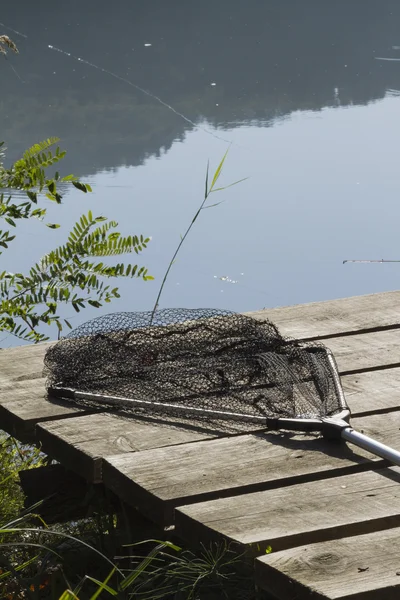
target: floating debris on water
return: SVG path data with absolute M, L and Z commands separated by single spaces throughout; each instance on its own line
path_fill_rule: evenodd
M 214 275 L 214 278 L 218 278 L 220 280 L 228 283 L 235 284 L 239 283 L 239 281 L 231 279 L 229 276 L 218 276 Z

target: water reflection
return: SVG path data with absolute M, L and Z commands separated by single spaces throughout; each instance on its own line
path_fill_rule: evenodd
M 26 0 L 18 4 L 5 0 L 2 4 L 2 23 L 20 32 L 14 35 L 21 52 L 17 60 L 10 58 L 10 65 L 1 65 L 2 88 L 8 92 L 1 100 L 1 128 L 3 137 L 16 142 L 12 148 L 15 153 L 47 132 L 56 132 L 79 160 L 70 157 L 79 167 L 78 176 L 121 165 L 138 165 L 151 155 L 159 156 L 202 120 L 221 130 L 246 124 L 269 125 L 297 110 L 319 110 L 324 107 L 364 104 L 384 97 L 388 88 L 400 89 L 400 70 L 374 60 L 375 56 L 397 56 L 392 47 L 397 42 L 400 7 L 396 1 L 355 0 L 350 3 L 344 0 L 329 3 L 316 0 L 252 1 L 246 2 L 226 0 L 197 2 L 184 0 L 140 2 L 115 1 L 111 12 L 109 2 L 89 0 L 58 3 L 42 0 L 39 9 Z M 94 67 L 51 49 L 49 44 L 98 66 Z M 11 61 L 22 80 L 23 84 L 10 67 Z
M 360 294 L 398 287 L 395 265 L 342 265 L 345 258 L 397 258 L 400 185 L 398 164 L 400 65 L 395 61 L 375 58 L 400 58 L 400 4 L 394 0 L 338 0 L 329 3 L 318 0 L 217 0 L 170 0 L 113 1 L 91 0 L 57 3 L 41 0 L 39 8 L 26 0 L 3 0 L 0 29 L 13 36 L 20 49 L 20 55 L 1 62 L 0 137 L 7 141 L 12 160 L 30 144 L 51 135 L 58 135 L 68 152 L 62 171 L 75 173 L 95 185 L 93 197 L 83 201 L 78 193 L 70 194 L 64 207 L 50 213 L 50 219 L 68 226 L 88 207 L 118 219 L 124 227 L 154 238 L 141 260 L 160 281 L 168 259 L 201 200 L 207 157 L 214 166 L 232 141 L 224 183 L 247 176 L 250 180 L 228 191 L 224 204 L 202 215 L 173 270 L 163 298 L 163 306 L 212 306 L 240 310 Z M 157 284 L 122 282 L 123 298 L 115 308 L 126 310 L 150 309 L 156 296 Z M 35 257 L 54 246 L 54 233 L 30 226 L 24 229 Z M 29 256 L 16 244 L 12 256 L 12 270 L 29 266 Z

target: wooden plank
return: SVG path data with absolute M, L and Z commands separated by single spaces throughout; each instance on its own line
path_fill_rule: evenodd
M 0 350 L 0 386 L 10 381 L 21 381 L 27 379 L 41 378 L 43 375 L 43 361 L 46 351 L 55 342 L 47 342 L 34 345 L 21 346 L 14 348 Z
M 400 388 L 400 367 L 378 371 L 374 371 L 351 374 L 342 376 L 342 384 L 345 396 L 353 416 L 360 416 L 368 414 L 398 410 L 400 406 L 400 395 L 398 391 Z
M 277 433 L 261 433 L 206 441 L 140 452 L 134 456 L 123 454 L 106 458 L 103 467 L 103 483 L 128 503 L 132 503 L 148 516 L 158 522 L 171 523 L 174 507 L 222 497 L 226 497 L 286 486 L 305 481 L 337 476 L 369 468 L 371 457 L 375 464 L 382 465 L 382 461 L 355 447 L 347 446 L 343 441 L 331 442 L 315 437 Z M 400 448 L 400 412 L 358 418 L 353 420 L 354 426 L 384 443 Z
M 154 419 L 154 422 L 121 417 L 114 415 L 102 413 L 88 416 L 83 416 L 78 419 L 59 420 L 38 425 L 36 429 L 36 441 L 41 447 L 43 451 L 89 481 L 96 483 L 102 481 L 102 465 L 104 457 L 122 453 L 132 453 L 150 449 L 190 442 L 215 437 L 216 433 L 175 426 L 171 423 L 166 424 Z
M 250 316 L 261 319 L 267 318 L 277 325 L 281 332 L 285 335 L 292 337 L 305 339 L 327 337 L 344 333 L 365 331 L 387 327 L 397 327 L 400 323 L 400 291 L 388 292 L 347 298 L 321 302 L 262 310 L 249 313 Z
M 400 528 L 396 528 L 363 535 L 298 547 L 292 549 L 263 556 L 255 561 L 255 570 L 256 584 L 262 589 L 283 600 L 397 600 L 400 596 L 400 569 L 399 565 L 400 547 Z
M 180 507 L 175 512 L 175 531 L 179 538 L 198 544 L 224 540 L 234 543 L 239 552 L 247 551 L 253 554 L 263 554 L 269 545 L 275 552 L 301 545 L 371 532 L 392 527 L 400 523 L 400 468 L 386 469 L 358 473 L 249 494 Z
M 69 418 L 86 414 L 94 411 L 77 407 L 59 400 L 48 401 L 44 378 L 16 381 L 0 385 L 0 428 L 23 442 L 34 442 L 34 428 L 37 422 L 63 418 Z
M 336 359 L 340 373 L 343 374 L 352 372 L 400 366 L 400 330 L 390 330 L 333 338 L 324 341 L 325 345 L 332 351 Z

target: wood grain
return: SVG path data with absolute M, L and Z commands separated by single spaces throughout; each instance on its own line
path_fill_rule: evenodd
M 256 585 L 283 600 L 397 600 L 400 596 L 400 570 L 399 566 L 400 546 L 400 527 L 338 540 L 319 543 L 270 554 L 256 560 L 255 569 Z
M 324 480 L 303 483 L 288 487 L 179 507 L 175 512 L 175 526 L 178 537 L 196 544 L 225 540 L 234 542 L 239 552 L 247 551 L 253 554 L 262 554 L 269 545 L 275 552 L 292 547 L 385 529 L 398 525 L 400 521 L 400 468 L 387 469 L 357 473 Z
M 400 406 L 400 367 L 377 371 L 363 372 L 341 376 L 342 385 L 346 400 L 351 410 L 352 416 L 361 416 L 367 414 L 385 412 L 398 410 Z
M 23 442 L 35 442 L 34 429 L 37 422 L 63 418 L 69 418 L 92 412 L 61 401 L 48 401 L 44 378 L 39 378 L 28 380 L 20 380 L 0 385 L 0 428 Z
M 47 342 L 34 345 L 21 346 L 14 348 L 0 350 L 0 386 L 10 381 L 19 381 L 29 379 L 41 378 L 43 373 L 43 361 L 46 351 L 55 342 Z
M 283 334 L 292 337 L 304 339 L 314 338 L 313 339 L 352 332 L 358 332 L 370 329 L 388 327 L 394 327 L 400 325 L 400 291 L 388 292 L 306 304 L 255 311 L 247 314 L 256 318 L 263 319 L 267 318 L 276 324 Z
M 36 440 L 45 453 L 58 460 L 89 481 L 96 483 L 102 481 L 102 466 L 103 458 L 117 454 L 139 452 L 145 450 L 200 440 L 215 437 L 215 434 L 186 428 L 125 418 L 103 413 L 86 416 L 82 416 L 77 419 L 59 420 L 38 425 L 36 429 Z
M 333 353 L 336 359 L 339 371 L 342 375 L 350 372 L 386 368 L 390 366 L 395 367 L 400 367 L 400 331 L 396 329 L 334 338 L 332 338 L 323 342 Z
M 103 483 L 128 503 L 132 502 L 157 522 L 172 522 L 173 507 L 222 497 L 231 496 L 290 485 L 299 482 L 336 476 L 368 468 L 370 458 L 376 463 L 383 464 L 380 460 L 353 446 L 348 446 L 343 442 L 329 442 L 322 439 L 308 436 L 294 436 L 277 433 L 265 433 L 210 440 L 140 452 L 135 456 L 123 454 L 106 458 L 103 467 Z M 353 425 L 368 435 L 400 449 L 400 412 L 381 414 L 353 419 Z

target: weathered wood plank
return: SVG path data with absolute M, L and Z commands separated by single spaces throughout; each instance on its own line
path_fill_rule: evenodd
M 351 374 L 342 376 L 342 384 L 345 396 L 353 416 L 360 416 L 364 414 L 384 412 L 400 409 L 400 395 L 398 391 L 400 388 L 400 367 L 380 370 L 374 371 Z
M 21 346 L 14 348 L 0 350 L 0 386 L 10 381 L 21 381 L 27 379 L 42 378 L 44 356 L 47 350 L 54 342 L 47 342 L 34 345 Z
M 56 400 L 49 402 L 46 391 L 44 378 L 16 381 L 0 385 L 0 428 L 23 442 L 34 442 L 34 427 L 37 422 L 63 418 L 69 418 L 86 414 L 94 411 L 81 408 Z
M 282 333 L 291 337 L 308 339 L 336 335 L 343 333 L 356 332 L 371 329 L 396 326 L 400 324 L 400 291 L 389 292 L 367 295 L 314 303 L 256 311 L 249 313 L 253 317 L 263 319 L 267 318 L 276 324 Z
M 158 521 L 172 522 L 173 507 L 219 498 L 286 486 L 305 481 L 337 476 L 369 468 L 371 457 L 375 465 L 382 465 L 382 461 L 355 447 L 348 446 L 342 442 L 331 442 L 308 436 L 294 436 L 276 433 L 266 433 L 237 436 L 140 452 L 134 456 L 124 454 L 106 458 L 103 467 L 103 483 L 126 501 L 139 507 L 148 517 Z M 354 426 L 382 442 L 400 448 L 400 412 L 358 418 L 353 420 Z
M 180 507 L 175 512 L 175 527 L 177 536 L 196 544 L 225 540 L 234 543 L 240 552 L 246 551 L 261 555 L 269 545 L 277 552 L 291 547 L 366 533 L 395 526 L 400 523 L 400 468 L 386 469 L 358 473 L 276 489 Z
M 89 481 L 96 483 L 102 481 L 102 468 L 103 458 L 122 453 L 129 453 L 216 437 L 215 433 L 187 428 L 179 427 L 157 421 L 152 422 L 119 417 L 115 415 L 101 413 L 72 419 L 55 421 L 38 425 L 36 429 L 36 441 L 45 453 L 58 460 Z
M 324 341 L 325 345 L 332 351 L 336 359 L 339 371 L 343 374 L 356 371 L 362 371 L 391 366 L 396 367 L 400 366 L 400 331 L 396 329 L 334 338 Z
M 400 527 L 363 535 L 298 547 L 288 550 L 267 555 L 255 561 L 255 569 L 256 585 L 282 600 L 397 600 L 400 596 L 400 570 L 399 566 L 400 546 Z

